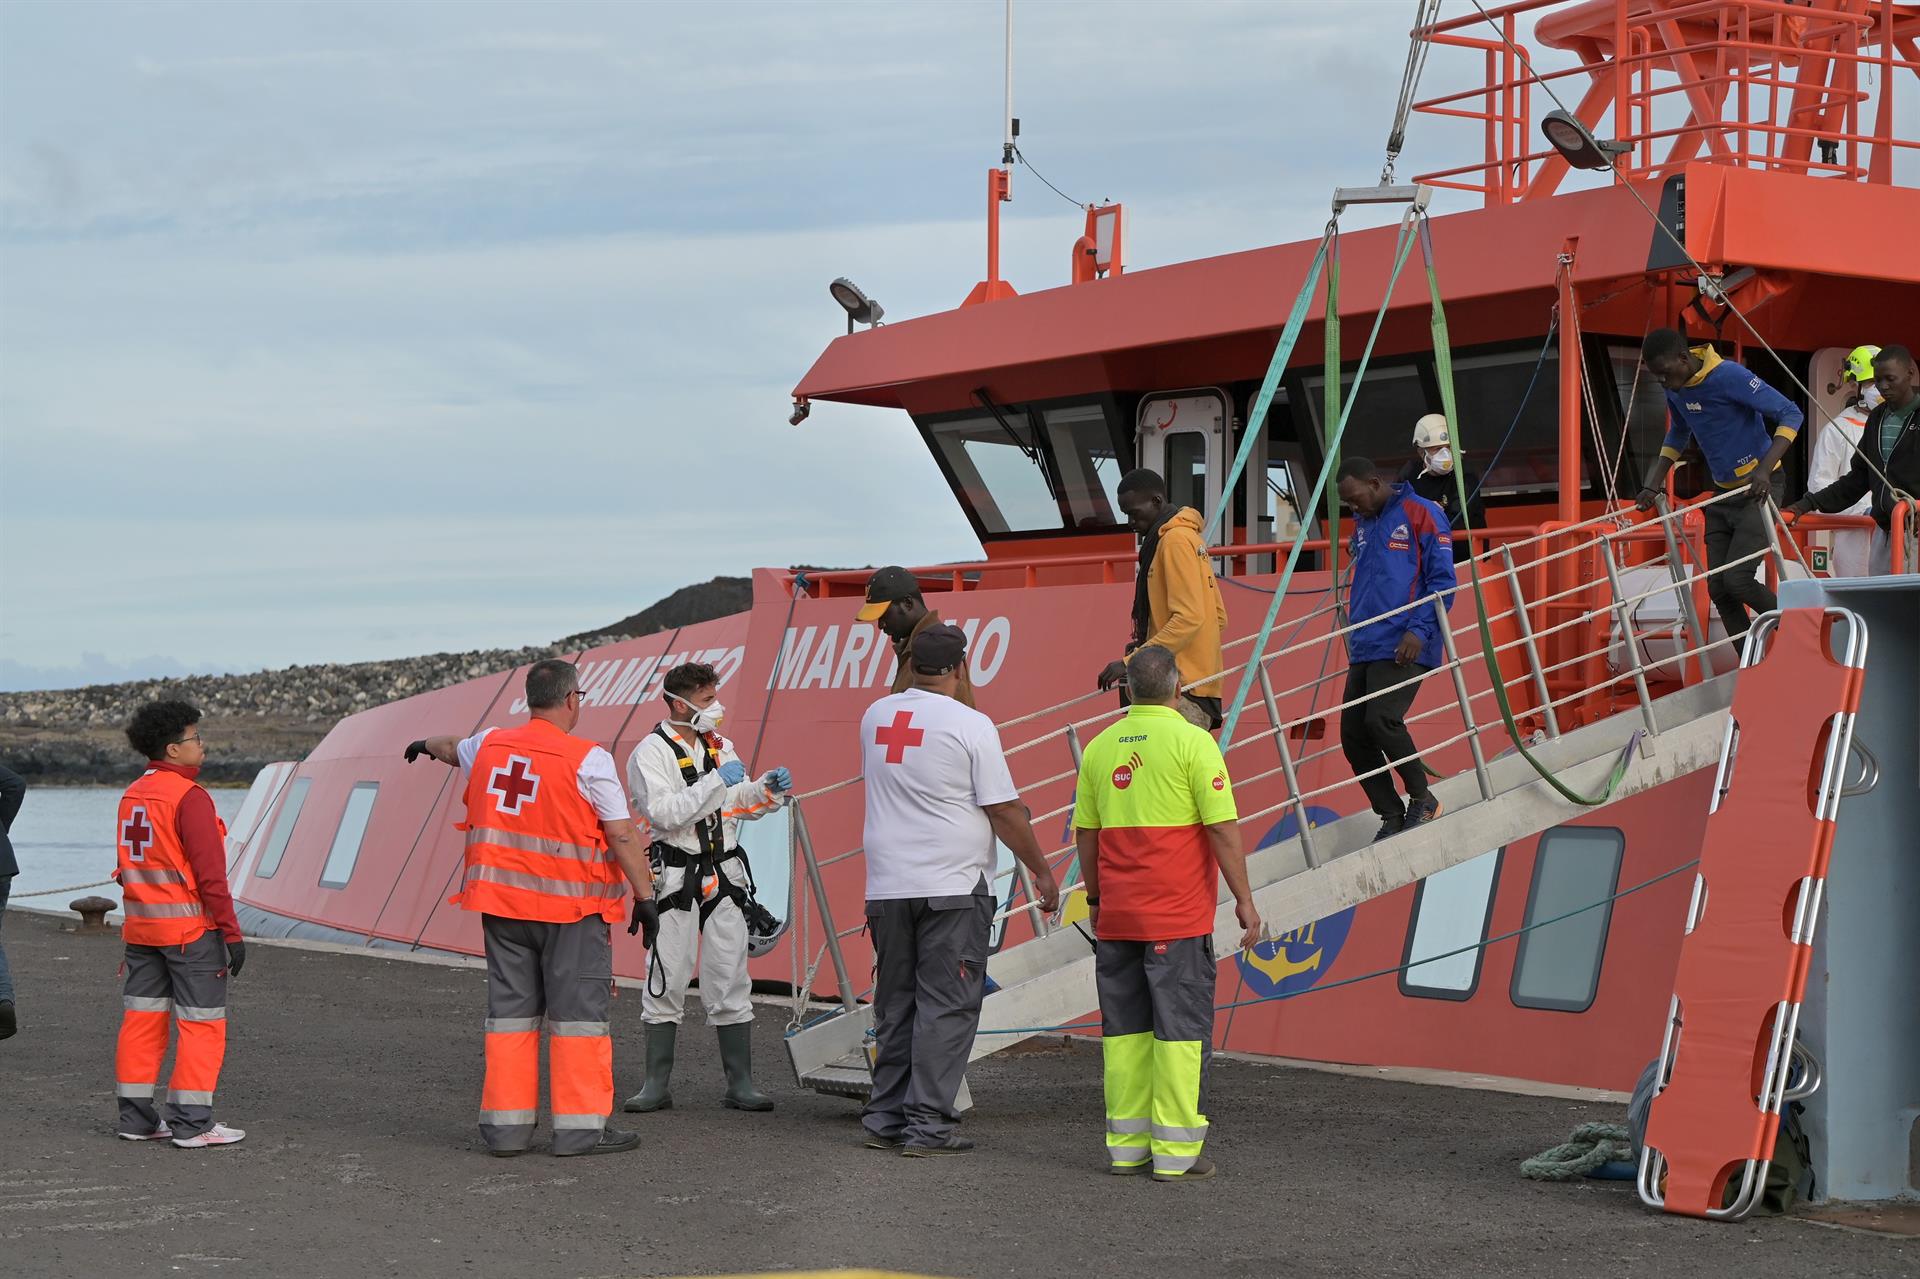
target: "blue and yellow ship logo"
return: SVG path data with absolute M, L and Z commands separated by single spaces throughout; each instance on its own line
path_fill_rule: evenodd
M 1352 907 L 1307 924 L 1235 956 L 1241 974 L 1251 993 L 1261 997 L 1282 997 L 1305 991 L 1326 977 L 1344 946 L 1357 908 Z M 1259 841 L 1256 851 L 1294 836 L 1296 819 L 1290 814 Z M 1317 827 L 1338 819 L 1334 810 L 1310 806 L 1308 813 L 1310 824 Z

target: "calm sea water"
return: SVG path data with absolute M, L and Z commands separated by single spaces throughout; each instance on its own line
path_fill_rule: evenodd
M 22 894 L 106 879 L 114 868 L 113 830 L 121 790 L 107 787 L 32 787 L 9 833 L 21 870 L 12 887 L 12 899 L 18 903 L 63 910 L 67 902 L 56 895 L 20 903 Z M 243 788 L 217 788 L 210 791 L 221 818 L 231 822 L 247 795 Z

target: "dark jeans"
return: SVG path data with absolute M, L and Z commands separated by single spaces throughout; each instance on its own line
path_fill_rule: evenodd
M 0 1002 L 13 1002 L 15 995 L 14 988 L 5 953 L 4 946 L 0 946 Z M 14 875 L 0 875 L 0 925 L 3 925 L 6 906 Z
M 1764 505 L 1743 496 L 1720 501 L 1704 508 L 1704 536 L 1709 577 L 1708 592 L 1730 639 L 1738 642 L 1749 627 L 1748 609 L 1756 615 L 1777 608 L 1777 596 L 1758 578 L 1764 562 L 1757 558 L 1720 572 L 1722 565 L 1768 547 L 1767 523 L 1769 515 Z M 1772 484 L 1772 499 L 1777 506 L 1783 494 L 1783 480 L 1776 474 Z
M 1391 770 L 1398 773 L 1410 799 L 1430 795 L 1425 770 L 1403 719 L 1421 686 L 1415 680 L 1433 668 L 1414 663 L 1403 666 L 1385 660 L 1351 664 L 1342 700 L 1348 703 L 1371 692 L 1393 687 L 1392 691 L 1342 711 L 1340 728 L 1343 752 L 1357 776 L 1381 768 L 1390 760 L 1403 760 Z M 1400 819 L 1406 811 L 1389 774 L 1378 772 L 1359 781 L 1374 811 L 1386 819 Z
M 996 899 L 982 885 L 975 894 L 866 902 L 866 920 L 875 945 L 875 1017 L 876 1045 L 872 1094 L 862 1116 L 866 1129 L 877 1137 L 900 1137 L 910 1144 L 940 1144 L 948 1139 L 959 1119 L 956 1101 L 981 1014 L 988 943 Z

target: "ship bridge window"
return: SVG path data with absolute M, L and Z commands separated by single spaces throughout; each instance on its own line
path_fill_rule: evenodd
M 943 471 L 982 536 L 1095 529 L 1108 530 L 1120 526 L 1116 495 L 1123 459 L 1107 403 L 1083 403 L 1048 406 L 1000 406 L 999 415 L 984 412 L 920 422 Z
M 1543 362 L 1537 345 L 1529 349 L 1455 359 L 1455 401 L 1464 426 L 1467 470 L 1482 475 L 1482 495 L 1487 497 L 1551 492 L 1557 489 L 1560 453 L 1559 430 L 1559 369 L 1557 349 L 1549 349 Z M 1581 462 L 1581 485 L 1583 489 L 1591 482 L 1584 453 Z
M 292 782 L 262 852 L 255 873 L 256 878 L 269 879 L 277 872 L 303 807 L 311 782 L 311 778 L 301 777 Z
M 1418 367 L 1411 364 L 1370 364 L 1350 413 L 1340 449 L 1343 458 L 1365 456 L 1392 475 L 1412 456 L 1411 440 L 1414 422 L 1425 413 L 1438 409 L 1437 396 L 1430 395 Z M 1305 379 L 1306 398 L 1323 444 L 1335 424 L 1324 422 L 1324 376 L 1316 374 Z M 1352 373 L 1342 373 L 1343 406 L 1355 398 Z
M 1616 889 L 1624 848 L 1624 834 L 1616 828 L 1561 826 L 1541 834 L 1523 925 L 1529 929 L 1519 939 L 1510 994 L 1514 1004 L 1523 1007 L 1582 1012 L 1592 1005 L 1597 989 L 1611 915 L 1610 897 Z
M 362 782 L 355 785 L 349 793 L 342 816 L 319 880 L 319 886 L 327 888 L 342 888 L 346 886 L 355 867 L 379 787 L 378 783 Z

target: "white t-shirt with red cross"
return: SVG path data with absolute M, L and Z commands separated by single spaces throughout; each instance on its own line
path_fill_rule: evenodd
M 910 689 L 878 700 L 861 719 L 861 757 L 866 799 L 864 837 L 867 870 L 866 899 L 879 900 L 970 894 L 995 864 L 995 838 L 983 807 L 1018 799 L 995 726 L 987 716 L 947 696 L 919 689 Z

